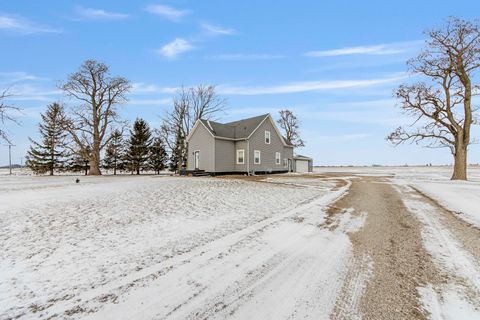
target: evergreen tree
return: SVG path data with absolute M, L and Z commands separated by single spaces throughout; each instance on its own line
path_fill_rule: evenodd
M 79 152 L 75 152 L 69 159 L 67 163 L 66 164 L 66 168 L 68 171 L 75 172 L 85 172 L 85 175 L 89 174 L 88 173 L 89 165 L 89 161 L 87 156 L 83 155 Z
M 177 134 L 175 141 L 175 143 L 172 151 L 171 152 L 169 164 L 169 170 L 173 172 L 175 172 L 180 171 L 183 167 L 184 169 L 186 161 L 187 157 L 187 149 L 185 146 L 185 139 L 182 134 Z
M 151 143 L 151 131 L 149 126 L 143 119 L 137 118 L 130 133 L 130 137 L 127 143 L 127 151 L 125 157 L 127 163 L 128 169 L 132 171 L 132 175 L 135 171 L 137 175 L 140 174 L 140 170 L 143 170 L 148 168 L 147 164 L 149 156 L 150 147 Z
M 154 170 L 156 174 L 157 174 L 161 173 L 159 172 L 165 169 L 166 159 L 167 161 L 167 155 L 163 141 L 158 137 L 157 137 L 153 139 L 153 141 L 150 150 L 149 164 L 150 168 Z
M 118 170 L 124 170 L 124 161 L 123 163 L 124 155 L 124 144 L 123 139 L 122 132 L 116 129 L 111 135 L 109 142 L 106 147 L 105 153 L 105 157 L 103 161 L 103 167 L 108 170 L 113 168 L 113 173 L 115 176 Z
M 39 125 L 39 131 L 41 135 L 41 142 L 37 142 L 30 138 L 31 144 L 30 149 L 27 153 L 27 158 L 26 165 L 36 173 L 41 174 L 48 172 L 50 175 L 54 175 L 54 170 L 63 169 L 68 153 L 65 148 L 66 139 L 67 133 L 63 130 L 63 125 L 65 118 L 64 108 L 58 103 L 51 103 L 48 107 L 46 112 L 41 114 L 42 121 Z

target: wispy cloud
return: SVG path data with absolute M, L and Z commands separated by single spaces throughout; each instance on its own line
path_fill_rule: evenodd
M 185 52 L 190 51 L 194 49 L 194 46 L 188 41 L 182 38 L 177 38 L 171 42 L 164 45 L 164 46 L 157 50 L 158 53 L 163 56 L 167 58 L 175 58 L 179 55 Z
M 148 84 L 146 84 L 142 82 L 132 83 L 132 88 L 131 92 L 132 94 L 153 93 L 168 93 L 170 94 L 175 93 L 180 89 L 177 87 L 164 87 L 156 85 Z
M 13 72 L 0 72 L 0 83 L 12 83 L 22 81 L 33 80 L 37 80 L 42 79 L 38 77 L 27 73 L 22 71 L 15 71 Z
M 219 91 L 224 94 L 239 95 L 256 95 L 279 94 L 295 93 L 341 89 L 367 87 L 387 83 L 395 82 L 404 79 L 405 75 L 394 75 L 389 77 L 372 79 L 354 80 L 335 80 L 329 81 L 325 80 L 317 81 L 312 81 L 294 82 L 281 85 L 271 86 L 248 87 L 223 85 L 218 87 Z
M 337 49 L 316 51 L 310 51 L 305 53 L 304 55 L 310 57 L 329 57 L 333 56 L 356 55 L 389 55 L 403 53 L 408 51 L 418 46 L 423 41 L 410 41 L 408 42 L 400 42 L 367 46 L 363 46 L 347 47 Z
M 250 54 L 236 53 L 232 53 L 230 54 L 221 54 L 217 55 L 207 56 L 206 59 L 211 60 L 237 61 L 260 60 L 271 60 L 285 58 L 285 56 L 284 55 L 274 54 Z
M 169 6 L 157 4 L 151 4 L 153 5 L 148 5 L 145 9 L 145 11 L 158 15 L 164 18 L 174 22 L 178 22 L 182 20 L 185 16 L 189 14 L 191 12 L 188 10 L 180 10 Z
M 350 133 L 352 134 L 348 134 L 332 135 L 330 136 L 324 135 L 319 136 L 315 139 L 318 141 L 328 141 L 332 142 L 337 141 L 346 141 L 359 140 L 367 138 L 371 136 L 371 134 L 365 133 Z
M 235 30 L 231 28 L 222 27 L 217 25 L 214 25 L 207 23 L 204 22 L 200 24 L 201 28 L 208 33 L 214 35 L 231 35 L 235 33 Z
M 18 16 L 4 15 L 0 15 L 0 31 L 2 30 L 22 34 L 47 33 L 59 33 L 62 31 L 46 25 L 39 24 L 32 22 L 27 19 Z
M 101 9 L 88 8 L 80 7 L 76 7 L 76 12 L 81 16 L 85 18 L 94 19 L 124 19 L 129 17 L 129 15 L 124 13 L 112 12 Z
M 169 105 L 172 103 L 172 99 L 170 98 L 162 98 L 160 99 L 133 99 L 128 101 L 127 104 L 130 105 L 147 105 L 162 106 Z
M 11 87 L 9 91 L 11 95 L 10 100 L 27 101 L 40 101 L 44 102 L 51 101 L 60 97 L 63 91 L 56 89 L 46 89 L 42 87 L 39 87 L 35 85 L 27 84 L 18 84 L 20 85 L 15 85 Z

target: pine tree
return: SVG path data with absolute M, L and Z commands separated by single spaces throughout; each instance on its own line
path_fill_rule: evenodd
M 181 135 L 177 134 L 174 147 L 171 153 L 169 161 L 169 170 L 173 172 L 176 172 L 181 170 L 185 165 L 187 157 L 187 148 L 185 148 L 185 138 Z
M 124 155 L 124 144 L 123 139 L 122 132 L 116 129 L 111 135 L 110 140 L 106 147 L 105 153 L 105 157 L 103 161 L 103 167 L 108 170 L 113 168 L 113 173 L 115 176 L 118 170 L 124 170 L 124 161 L 123 163 Z
M 156 174 L 157 174 L 161 173 L 159 172 L 165 169 L 165 165 L 167 158 L 167 154 L 164 145 L 163 141 L 158 137 L 157 137 L 153 139 L 153 141 L 150 150 L 149 164 L 150 168 L 154 170 Z
M 87 156 L 81 154 L 81 152 L 75 152 L 71 156 L 66 163 L 66 166 L 65 166 L 68 171 L 75 172 L 85 172 L 85 175 L 89 174 L 88 173 L 89 165 L 89 161 Z
M 39 125 L 39 131 L 42 138 L 41 142 L 37 142 L 30 138 L 31 144 L 30 149 L 27 153 L 27 158 L 26 165 L 37 174 L 42 174 L 47 172 L 51 175 L 54 175 L 54 170 L 63 169 L 68 153 L 65 148 L 66 138 L 67 134 L 63 128 L 63 123 L 65 120 L 64 108 L 58 103 L 53 103 L 48 106 L 46 112 L 41 114 L 42 121 Z
M 147 163 L 149 156 L 150 147 L 151 143 L 151 133 L 149 125 L 142 119 L 137 118 L 130 133 L 130 137 L 127 143 L 127 151 L 125 157 L 126 162 L 128 167 L 133 173 L 140 174 L 140 170 L 148 169 Z

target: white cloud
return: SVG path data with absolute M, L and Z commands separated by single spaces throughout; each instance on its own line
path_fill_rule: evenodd
M 356 55 L 388 55 L 401 53 L 406 52 L 418 46 L 423 41 L 410 41 L 408 42 L 401 42 L 368 46 L 364 46 L 348 47 L 330 50 L 314 51 L 307 52 L 303 55 L 310 57 L 326 57 L 333 56 Z
M 155 85 L 147 84 L 141 82 L 137 82 L 132 84 L 132 88 L 131 92 L 132 94 L 151 93 L 168 93 L 170 94 L 175 93 L 180 89 L 177 87 L 164 87 Z
M 354 133 L 350 134 L 345 134 L 326 136 L 328 135 L 323 135 L 316 137 L 315 141 L 328 141 L 332 142 L 337 141 L 344 141 L 359 140 L 367 138 L 371 136 L 371 134 L 365 133 Z
M 0 15 L 0 30 L 10 31 L 23 34 L 46 33 L 60 33 L 61 31 L 57 29 L 50 27 L 51 26 L 42 25 L 31 22 L 24 18 L 16 16 Z
M 157 5 L 150 5 L 145 8 L 146 11 L 160 16 L 174 22 L 178 22 L 179 21 L 185 16 L 191 12 L 188 10 L 180 10 L 169 6 L 156 4 Z
M 208 23 L 201 23 L 201 28 L 207 32 L 214 35 L 231 35 L 235 33 L 235 30 L 231 28 L 228 28 L 210 24 Z
M 157 50 L 158 53 L 165 57 L 170 58 L 174 58 L 178 56 L 180 54 L 194 49 L 193 45 L 191 45 L 191 43 L 184 39 L 180 38 L 176 38 L 176 39 L 169 43 L 168 43 L 161 48 Z
M 237 61 L 258 60 L 269 60 L 285 58 L 285 56 L 283 55 L 271 54 L 250 54 L 234 53 L 232 54 L 222 54 L 210 56 L 207 57 L 207 59 L 212 60 Z
M 39 80 L 40 78 L 22 71 L 16 71 L 14 72 L 0 72 L 0 83 L 11 83 L 20 81 L 35 80 Z
M 170 98 L 163 98 L 159 99 L 133 99 L 128 101 L 127 104 L 130 105 L 160 105 L 164 106 L 165 105 L 169 105 L 172 103 L 172 99 Z
M 320 91 L 351 88 L 366 87 L 387 83 L 395 82 L 405 78 L 405 75 L 394 75 L 389 77 L 384 78 L 357 80 L 335 80 L 329 81 L 325 80 L 317 81 L 308 81 L 288 83 L 286 84 L 274 86 L 252 87 L 230 86 L 227 85 L 219 86 L 218 89 L 222 94 L 241 95 L 256 95 L 277 94 L 296 93 L 314 91 Z
M 13 86 L 9 89 L 9 93 L 12 95 L 8 98 L 11 100 L 24 101 L 51 101 L 60 97 L 62 93 L 62 91 L 58 89 L 47 89 L 33 85 L 27 84 L 19 84 Z
M 97 19 L 122 19 L 127 18 L 130 16 L 128 14 L 113 12 L 106 11 L 102 9 L 95 9 L 91 8 L 77 7 L 76 10 L 78 14 L 86 18 Z

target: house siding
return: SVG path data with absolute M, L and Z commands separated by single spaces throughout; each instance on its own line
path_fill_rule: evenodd
M 288 171 L 288 161 L 286 165 L 283 159 L 289 159 L 293 160 L 293 147 L 285 146 L 283 139 L 277 132 L 275 125 L 270 117 L 265 119 L 247 140 L 242 140 L 236 141 L 218 138 L 214 138 L 208 129 L 205 128 L 203 124 L 199 123 L 189 137 L 188 146 L 187 170 L 195 170 L 195 164 L 194 151 L 200 151 L 199 169 L 208 172 L 215 172 L 219 173 L 226 172 L 275 172 Z M 245 164 L 236 164 L 236 152 L 242 149 L 245 151 Z M 254 162 L 254 150 L 261 150 L 261 164 L 255 164 Z M 270 144 L 265 144 L 265 131 L 270 131 Z M 280 152 L 280 164 L 276 164 L 276 153 Z
M 249 152 L 248 156 L 250 160 L 250 171 L 287 171 L 288 167 L 284 165 L 283 158 L 293 158 L 293 148 L 289 147 L 285 147 L 281 137 L 276 133 L 276 130 L 268 117 L 253 134 L 249 141 Z M 254 150 L 258 150 L 261 151 L 261 164 L 254 164 Z M 270 131 L 271 135 L 270 144 L 265 144 L 265 131 Z M 281 159 L 280 164 L 275 164 L 275 152 L 281 152 Z
M 239 172 L 247 172 L 247 162 L 249 151 L 248 153 L 247 146 L 247 142 L 245 141 L 237 141 L 233 144 L 235 144 L 234 149 L 234 171 Z M 241 149 L 245 150 L 245 157 L 244 164 L 237 164 L 236 154 L 236 150 L 240 150 Z
M 236 158 L 236 154 L 235 145 L 234 141 L 228 140 L 219 139 L 215 139 L 215 172 L 232 172 L 236 170 L 235 166 Z
M 216 140 L 205 127 L 200 123 L 195 129 L 188 142 L 187 169 L 188 170 L 194 170 L 195 166 L 194 151 L 200 151 L 199 160 L 199 169 L 208 172 L 215 172 L 215 144 Z

